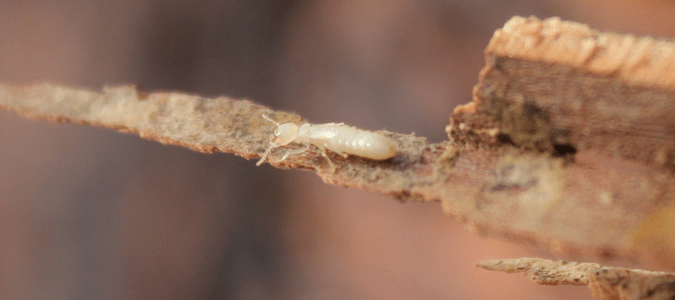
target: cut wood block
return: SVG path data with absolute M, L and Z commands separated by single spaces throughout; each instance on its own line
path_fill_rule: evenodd
M 448 132 L 451 138 L 478 146 L 497 147 L 504 142 L 522 148 L 563 155 L 591 149 L 606 155 L 631 159 L 671 167 L 675 166 L 675 43 L 649 37 L 639 38 L 629 35 L 596 32 L 585 25 L 553 18 L 542 21 L 535 18 L 514 17 L 501 29 L 496 31 L 486 50 L 486 66 L 481 72 L 479 82 L 474 91 L 474 102 L 458 108 L 454 111 Z
M 598 32 L 585 25 L 553 18 L 542 21 L 536 18 L 513 17 L 502 29 L 496 31 L 485 52 L 487 65 L 483 68 L 473 94 L 473 102 L 456 108 L 446 129 L 451 141 L 464 146 L 462 153 L 473 153 L 477 148 L 502 154 L 493 174 L 503 182 L 484 189 L 474 198 L 482 204 L 466 218 L 475 222 L 478 231 L 489 233 L 501 228 L 504 236 L 511 232 L 512 237 L 529 237 L 536 243 L 562 254 L 584 253 L 583 258 L 594 251 L 597 258 L 631 257 L 640 261 L 656 261 L 660 267 L 675 268 L 675 197 L 673 192 L 675 163 L 675 43 L 662 39 Z M 527 158 L 528 153 L 546 155 L 552 159 Z

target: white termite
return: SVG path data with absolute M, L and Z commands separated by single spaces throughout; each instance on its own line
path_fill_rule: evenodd
M 293 142 L 306 145 L 303 149 L 288 152 L 282 157 L 280 161 L 285 160 L 289 155 L 301 153 L 309 149 L 311 144 L 319 148 L 321 154 L 327 161 L 333 170 L 335 168 L 333 164 L 326 154 L 326 150 L 330 150 L 346 158 L 349 154 L 375 160 L 384 160 L 394 157 L 397 151 L 395 143 L 389 138 L 374 132 L 359 129 L 339 123 L 315 124 L 306 123 L 299 125 L 295 123 L 291 122 L 280 124 L 262 113 L 262 118 L 277 125 L 274 135 L 269 146 L 265 151 L 261 158 L 256 164 L 258 166 L 264 162 L 271 151 L 275 148 L 287 145 Z

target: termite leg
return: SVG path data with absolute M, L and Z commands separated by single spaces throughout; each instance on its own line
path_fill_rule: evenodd
M 275 146 L 275 144 L 274 143 L 270 143 L 270 146 L 266 149 L 264 153 L 261 157 L 261 158 L 256 164 L 256 166 L 259 166 L 264 162 L 271 151 Z
M 270 152 L 274 149 L 276 145 L 274 142 L 270 142 L 270 146 L 266 149 L 260 160 L 256 163 L 256 166 L 260 166 L 266 159 Z M 279 123 L 274 120 L 270 118 L 266 115 L 265 114 L 261 114 L 261 117 L 266 120 L 273 123 L 278 126 L 280 125 Z
M 335 166 L 327 155 L 325 149 L 324 149 L 320 147 L 320 152 L 321 154 L 326 160 L 330 166 L 331 170 L 331 172 L 335 172 L 336 167 Z
M 306 151 L 308 150 L 310 146 L 308 144 L 302 149 L 300 149 L 292 151 L 287 151 L 281 159 L 280 161 L 281 161 L 285 160 L 288 156 L 301 153 Z

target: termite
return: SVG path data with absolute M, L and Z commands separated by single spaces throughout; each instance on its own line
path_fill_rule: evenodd
M 274 123 L 277 127 L 270 142 L 270 146 L 266 149 L 261 158 L 256 164 L 258 166 L 264 162 L 271 151 L 275 148 L 287 145 L 293 142 L 306 145 L 303 149 L 288 152 L 282 157 L 280 161 L 285 160 L 289 155 L 301 153 L 309 149 L 311 144 L 319 148 L 321 154 L 327 161 L 333 171 L 335 170 L 335 166 L 326 154 L 326 150 L 332 151 L 346 158 L 350 155 L 354 155 L 375 160 L 384 160 L 394 157 L 397 151 L 395 143 L 389 138 L 374 132 L 359 129 L 339 123 L 316 124 L 304 123 L 300 125 L 290 122 L 281 124 L 270 118 L 264 114 L 260 116 L 270 122 Z

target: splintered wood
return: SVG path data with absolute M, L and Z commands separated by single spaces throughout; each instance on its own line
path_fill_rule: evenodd
M 250 115 L 273 112 L 265 107 L 246 100 L 235 100 L 225 97 L 210 99 L 193 95 L 167 92 L 150 94 L 142 92 L 135 86 L 105 87 L 102 92 L 58 86 L 49 84 L 38 84 L 33 86 L 19 87 L 0 85 L 0 107 L 18 112 L 29 117 L 65 122 L 93 125 L 138 134 L 143 138 L 156 140 L 164 144 L 184 146 L 196 151 L 207 153 L 217 152 L 233 152 L 248 159 L 258 157 L 258 148 L 267 146 L 261 142 L 267 135 L 254 129 L 267 127 L 267 122 L 259 118 L 251 118 Z M 283 118 L 298 121 L 299 117 L 283 114 Z
M 658 272 L 612 267 L 603 267 L 595 263 L 583 263 L 571 262 L 563 260 L 555 261 L 537 258 L 520 258 L 514 259 L 487 260 L 479 262 L 476 266 L 489 270 L 501 271 L 509 273 L 523 273 L 531 280 L 539 284 L 548 285 L 587 285 L 595 298 L 604 300 L 671 299 L 675 296 L 675 273 Z
M 476 266 L 489 270 L 500 271 L 510 273 L 524 273 L 531 280 L 539 284 L 546 285 L 587 285 L 589 281 L 589 271 L 600 268 L 600 265 L 595 263 L 584 263 L 570 262 L 565 260 L 555 261 L 537 258 L 519 258 L 517 259 L 510 259 L 488 260 L 479 262 Z
M 472 103 L 459 108 L 454 113 L 450 135 L 458 141 L 473 141 L 485 145 L 513 143 L 520 147 L 561 154 L 585 150 L 593 150 L 605 155 L 637 160 L 673 168 L 675 160 L 675 90 L 675 47 L 672 42 L 645 37 L 640 39 L 632 36 L 596 32 L 583 25 L 554 18 L 543 21 L 515 17 L 495 33 L 486 50 L 487 66 L 482 70 Z
M 501 29 L 496 31 L 486 50 L 486 63 L 474 92 L 474 102 L 456 108 L 446 129 L 452 141 L 464 145 L 466 149 L 485 149 L 499 152 L 509 148 L 521 150 L 517 155 L 503 155 L 495 171 L 499 183 L 479 192 L 481 216 L 491 215 L 493 220 L 505 217 L 497 211 L 510 211 L 511 225 L 503 218 L 503 226 L 524 236 L 531 231 L 534 242 L 547 244 L 556 253 L 586 255 L 591 248 L 598 257 L 634 256 L 643 261 L 675 267 L 675 227 L 670 225 L 675 218 L 670 212 L 674 211 L 675 124 L 675 45 L 672 41 L 593 31 L 585 25 L 553 18 L 542 21 L 535 18 L 514 17 Z M 561 164 L 555 164 L 552 159 L 527 160 L 521 153 L 541 153 L 560 158 Z M 545 237 L 532 228 L 546 231 Z
M 478 234 L 496 236 L 517 242 L 535 244 L 567 258 L 598 259 L 623 259 L 663 268 L 675 268 L 675 127 L 675 44 L 661 40 L 595 32 L 584 25 L 552 19 L 544 20 L 515 17 L 495 34 L 486 51 L 486 66 L 481 72 L 471 103 L 458 107 L 452 114 L 447 130 L 450 141 L 429 145 L 425 138 L 379 130 L 379 134 L 391 139 L 397 150 L 393 158 L 379 161 L 352 155 L 347 157 L 326 151 L 336 169 L 330 167 L 317 147 L 311 146 L 305 151 L 296 143 L 273 149 L 265 161 L 274 166 L 316 171 L 325 182 L 370 191 L 405 201 L 440 201 L 444 210 Z M 301 117 L 290 113 L 276 112 L 252 102 L 221 97 L 212 99 L 179 93 L 145 93 L 132 86 L 105 89 L 101 92 L 45 84 L 22 87 L 0 86 L 0 107 L 38 118 L 94 125 L 138 134 L 142 137 L 203 152 L 231 152 L 249 159 L 258 159 L 267 149 L 276 126 L 262 118 L 262 113 L 279 122 L 305 122 Z M 285 153 L 298 152 L 283 159 Z

